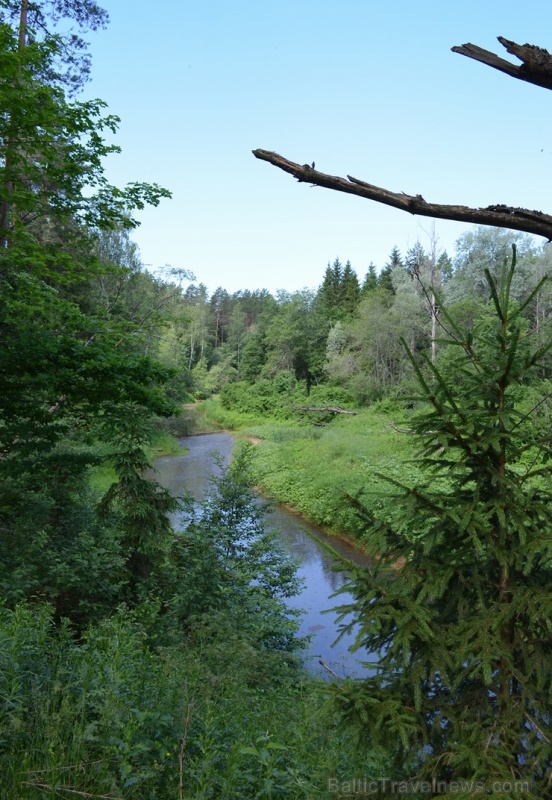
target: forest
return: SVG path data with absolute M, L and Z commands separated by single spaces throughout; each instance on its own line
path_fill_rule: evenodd
M 331 253 L 316 288 L 272 294 L 262 288 L 211 292 L 187 270 L 147 271 L 132 237 L 137 211 L 170 199 L 167 188 L 137 181 L 121 188 L 108 183 L 103 165 L 119 122 L 100 101 L 78 100 L 90 66 L 83 34 L 106 25 L 107 14 L 94 2 L 0 0 L 0 383 L 0 797 L 13 800 L 83 797 L 110 800 L 189 798 L 295 798 L 365 796 L 547 797 L 552 779 L 552 602 L 552 447 L 551 250 L 526 232 L 478 226 L 459 236 L 454 253 L 441 252 L 435 231 L 403 254 L 390 242 L 388 261 L 361 267 Z M 319 680 L 303 667 L 297 619 L 285 602 L 298 591 L 296 567 L 264 520 L 256 490 L 291 505 L 335 534 L 349 537 L 374 559 L 374 567 L 351 570 L 352 605 L 337 612 L 353 611 L 360 645 L 381 656 L 367 679 Z M 185 491 L 176 498 L 150 477 L 156 455 L 179 453 L 179 438 L 213 428 L 237 431 L 236 452 L 199 506 Z M 60 20 L 69 21 L 80 34 L 60 35 Z

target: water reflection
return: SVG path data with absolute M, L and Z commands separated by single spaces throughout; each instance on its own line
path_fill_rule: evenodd
M 221 455 L 224 463 L 229 463 L 234 443 L 233 437 L 226 433 L 215 433 L 190 437 L 180 440 L 180 444 L 188 449 L 188 454 L 184 456 L 168 456 L 155 459 L 155 477 L 161 485 L 178 495 L 184 488 L 197 500 L 205 499 L 210 487 L 210 477 L 218 472 L 213 456 L 214 451 Z
M 298 634 L 310 637 L 310 644 L 305 656 L 305 663 L 313 672 L 330 675 L 318 662 L 322 660 L 339 675 L 360 676 L 369 672 L 361 663 L 369 657 L 363 650 L 353 654 L 348 651 L 355 638 L 350 633 L 334 644 L 339 632 L 334 613 L 325 613 L 337 605 L 345 605 L 353 599 L 346 592 L 333 599 L 329 597 L 344 585 L 349 577 L 345 567 L 323 546 L 325 541 L 343 558 L 360 565 L 366 565 L 368 560 L 348 545 L 326 535 L 324 531 L 284 507 L 276 506 L 267 513 L 266 518 L 269 526 L 278 530 L 285 547 L 299 563 L 298 575 L 303 581 L 303 591 L 287 601 L 290 608 L 305 610 Z M 233 437 L 225 433 L 215 433 L 201 436 L 188 437 L 180 442 L 190 451 L 184 456 L 162 457 L 156 460 L 156 480 L 176 495 L 186 489 L 195 499 L 202 500 L 210 489 L 210 477 L 218 470 L 212 454 L 217 450 L 225 464 L 229 462 L 234 443 Z M 173 522 L 178 527 L 178 515 Z

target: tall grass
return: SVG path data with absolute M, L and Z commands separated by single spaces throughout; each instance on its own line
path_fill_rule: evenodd
M 12 800 L 40 800 L 74 796 L 158 800 L 213 797 L 240 800 L 245 797 L 302 799 L 332 796 L 326 792 L 327 776 L 348 780 L 352 775 L 380 776 L 382 767 L 378 759 L 357 752 L 349 735 L 337 727 L 323 683 L 314 681 L 281 656 L 251 650 L 238 631 L 227 630 L 223 619 L 213 619 L 198 627 L 187 642 L 168 648 L 152 648 L 147 641 L 147 618 L 122 609 L 88 630 L 81 642 L 74 641 L 67 629 L 56 630 L 47 606 L 23 606 L 0 614 L 0 797 Z
M 198 410 L 212 426 L 220 429 L 231 430 L 246 427 L 254 423 L 257 418 L 253 413 L 243 413 L 235 409 L 230 410 L 223 407 L 220 401 L 217 397 L 213 397 L 197 405 Z

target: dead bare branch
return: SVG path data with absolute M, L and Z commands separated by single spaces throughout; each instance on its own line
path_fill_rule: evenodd
M 445 205 L 426 202 L 420 194 L 413 196 L 401 192 L 396 193 L 350 176 L 346 178 L 330 175 L 315 169 L 308 164 L 301 165 L 288 160 L 277 153 L 261 149 L 251 151 L 256 158 L 266 161 L 292 175 L 299 181 L 366 198 L 417 215 L 496 227 L 512 229 L 541 236 L 552 242 L 552 216 L 536 210 L 510 207 L 502 204 L 492 205 L 485 208 L 475 208 L 459 205 Z
M 491 52 L 471 43 L 453 47 L 451 51 L 466 56 L 520 80 L 540 86 L 547 89 L 552 89 L 552 55 L 546 50 L 537 46 L 529 44 L 520 45 L 499 35 L 498 40 L 505 48 L 507 52 L 515 56 L 522 61 L 522 65 L 515 65 Z

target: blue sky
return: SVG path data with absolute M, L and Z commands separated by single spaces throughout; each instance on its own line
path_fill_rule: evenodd
M 386 0 L 294 0 L 268 3 L 261 0 L 170 0 L 157 4 L 144 0 L 103 0 L 112 20 L 107 30 L 90 35 L 93 69 L 86 96 L 100 96 L 122 120 L 117 141 L 124 152 L 108 160 L 107 177 L 117 185 L 136 180 L 156 181 L 172 191 L 173 199 L 140 214 L 141 226 L 134 235 L 146 264 L 154 270 L 166 264 L 190 270 L 209 288 L 291 290 L 318 286 L 328 261 L 349 259 L 361 278 L 372 261 L 381 269 L 394 245 L 403 253 L 418 240 L 427 245 L 433 222 L 364 200 L 297 183 L 292 177 L 252 156 L 253 148 L 271 149 L 298 163 L 316 161 L 317 169 L 336 175 L 350 175 L 393 190 L 422 195 L 429 201 L 480 206 L 498 202 L 552 212 L 549 188 L 552 165 L 551 93 L 521 82 L 450 52 L 452 46 L 469 41 L 499 53 L 498 35 L 552 49 L 552 3 L 539 0 L 522 4 L 505 0 Z M 451 252 L 465 224 L 436 221 L 435 228 L 440 247 Z

